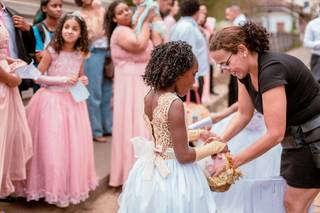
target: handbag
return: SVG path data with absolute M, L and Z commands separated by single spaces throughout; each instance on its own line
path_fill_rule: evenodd
M 190 92 L 189 92 L 186 97 L 186 101 L 184 104 L 186 112 L 186 118 L 187 124 L 188 126 L 209 116 L 210 116 L 210 112 L 205 106 L 201 104 L 200 99 L 199 93 L 197 92 L 195 92 L 196 99 L 196 103 L 194 103 L 190 102 Z
M 114 75 L 114 65 L 112 61 L 110 54 L 109 57 L 108 55 L 105 59 L 104 66 L 104 77 L 107 79 L 113 79 Z

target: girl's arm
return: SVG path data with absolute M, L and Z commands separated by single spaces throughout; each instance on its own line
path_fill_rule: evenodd
M 52 59 L 50 52 L 48 50 L 44 50 L 43 52 L 43 56 L 38 66 L 38 68 L 42 73 L 43 74 L 47 71 L 51 63 Z
M 10 87 L 14 87 L 18 86 L 21 82 L 21 78 L 14 74 L 13 74 L 6 72 L 0 65 L 0 82 L 2 82 L 6 84 Z
M 252 117 L 254 112 L 254 107 L 250 97 L 244 85 L 240 83 L 238 83 L 238 110 L 228 125 L 227 129 L 224 132 L 221 137 L 223 141 L 228 141 L 242 130 L 248 124 Z
M 194 150 L 189 148 L 188 143 L 187 132 L 184 115 L 185 114 L 183 105 L 182 101 L 178 100 L 174 100 L 171 106 L 168 113 L 168 119 L 169 129 L 171 136 L 173 142 L 175 155 L 177 159 L 180 163 L 189 163 L 195 161 L 196 157 L 196 154 Z
M 267 132 L 256 142 L 240 153 L 234 158 L 235 166 L 239 166 L 252 160 L 256 158 L 264 153 L 282 141 L 284 137 L 286 129 L 286 111 L 287 103 L 285 89 L 283 85 L 276 87 L 267 91 L 263 93 L 262 98 L 263 102 L 264 116 Z M 277 97 L 276 101 L 274 97 Z
M 75 75 L 67 76 L 52 76 L 42 75 L 35 81 L 40 84 L 51 85 L 73 85 L 78 81 L 78 77 L 80 77 Z M 50 52 L 47 50 L 45 50 L 44 53 L 43 57 L 41 60 L 39 66 L 38 64 L 38 68 L 41 72 L 43 74 L 47 71 L 51 63 L 52 59 Z
M 206 157 L 223 151 L 224 149 L 226 152 L 226 147 L 225 143 L 215 141 L 204 146 L 197 148 L 193 149 L 189 147 L 188 143 L 187 132 L 184 115 L 185 115 L 183 104 L 181 100 L 175 100 L 171 105 L 168 115 L 168 121 L 171 138 L 173 142 L 173 147 L 176 158 L 181 164 L 190 163 L 202 159 Z

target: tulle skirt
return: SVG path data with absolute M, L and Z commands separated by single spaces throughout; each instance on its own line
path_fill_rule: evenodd
M 144 180 L 142 174 L 146 165 L 145 160 L 139 158 L 134 165 L 124 186 L 123 191 L 119 198 L 119 203 L 120 207 L 118 211 L 120 213 L 192 213 L 216 213 L 216 205 L 214 199 L 214 195 L 210 190 L 206 179 L 202 170 L 196 163 L 184 164 L 180 164 L 177 160 L 173 159 L 164 161 L 171 173 L 166 177 L 162 177 L 157 169 L 154 170 L 151 180 Z
M 76 103 L 69 92 L 51 90 L 44 88 L 40 88 L 30 101 L 27 107 L 27 117 L 33 140 L 33 145 L 34 154 L 27 168 L 27 180 L 25 186 L 19 190 L 19 196 L 26 196 L 27 200 L 38 200 L 45 197 L 46 202 L 53 204 L 59 204 L 63 205 L 70 204 L 76 204 L 87 199 L 89 195 L 89 191 L 94 189 L 97 185 L 97 179 L 95 171 L 93 149 L 92 137 L 87 108 L 85 101 Z

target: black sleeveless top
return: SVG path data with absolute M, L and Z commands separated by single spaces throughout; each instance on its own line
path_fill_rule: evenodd
M 239 81 L 244 84 L 251 98 L 255 108 L 261 113 L 263 114 L 262 94 L 267 91 L 278 86 L 284 85 L 287 99 L 287 126 L 298 125 L 302 124 L 320 113 L 320 87 L 307 67 L 298 59 L 292 56 L 283 53 L 267 52 L 268 53 L 259 54 L 258 61 L 258 91 L 255 90 L 252 84 L 251 79 L 249 74 Z M 273 101 L 277 101 L 277 97 L 275 97 Z

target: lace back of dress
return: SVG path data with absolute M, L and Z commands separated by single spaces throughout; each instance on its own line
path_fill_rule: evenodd
M 158 106 L 154 109 L 153 114 L 153 119 L 152 123 L 154 138 L 155 136 L 155 141 L 156 145 L 159 145 L 165 148 L 172 148 L 173 146 L 170 133 L 169 131 L 168 120 L 168 113 L 171 105 L 174 100 L 178 98 L 175 94 L 171 93 L 166 93 L 162 95 L 161 95 L 158 100 Z

